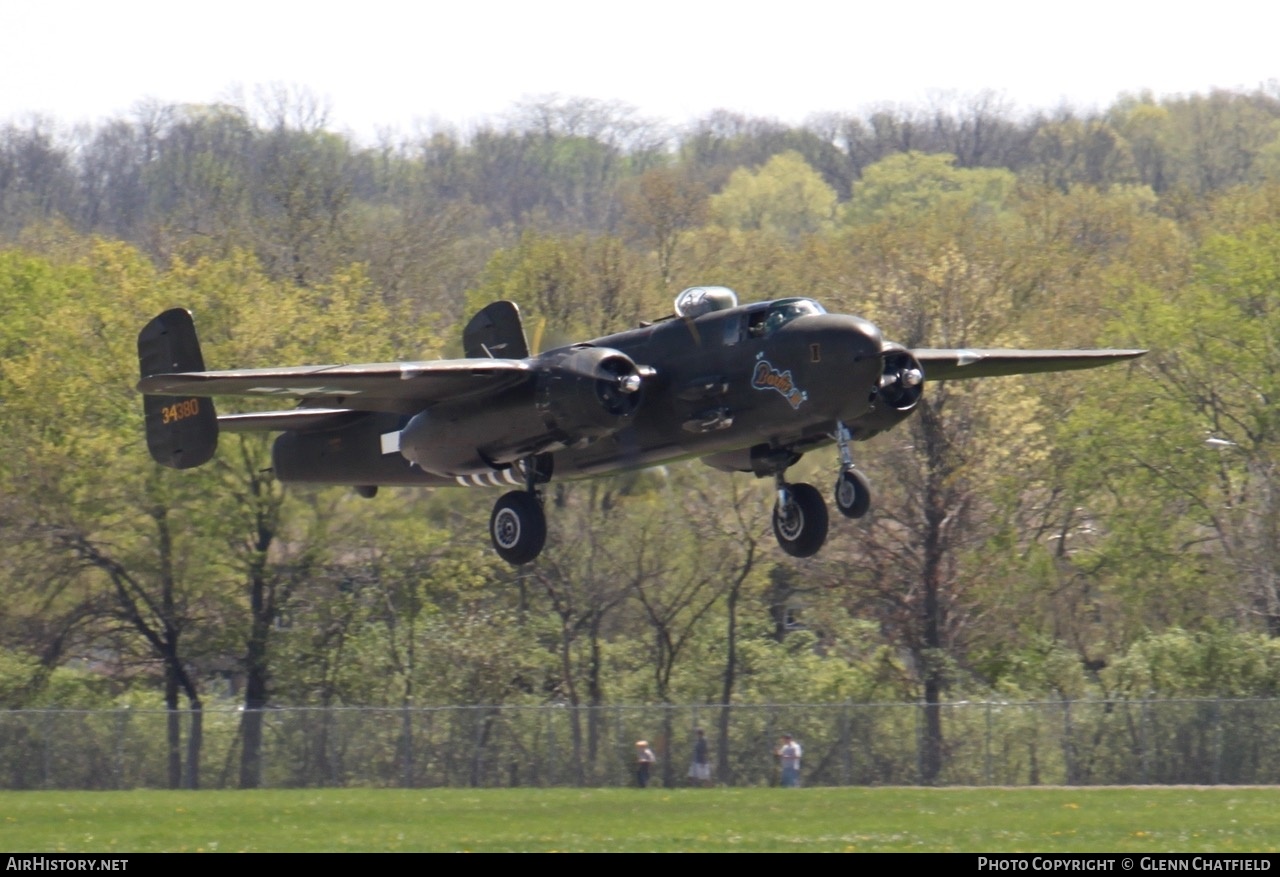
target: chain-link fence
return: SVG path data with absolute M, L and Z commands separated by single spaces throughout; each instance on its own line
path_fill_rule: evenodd
M 259 783 L 265 787 L 422 787 L 619 786 L 631 783 L 635 741 L 645 738 L 658 755 L 654 784 L 685 785 L 695 727 L 706 731 L 716 782 L 746 787 L 778 783 L 774 753 L 781 733 L 793 734 L 804 747 L 802 782 L 807 785 L 907 785 L 925 782 L 926 752 L 939 751 L 941 768 L 932 782 L 944 785 L 1128 784 L 1280 784 L 1280 700 L 1207 699 L 1172 701 L 961 702 L 941 705 L 942 745 L 930 746 L 923 704 L 869 704 L 614 706 L 593 708 L 492 706 L 395 709 L 265 709 Z M 171 762 L 185 761 L 191 714 L 179 712 L 176 735 L 168 712 L 123 709 L 108 711 L 28 710 L 0 712 L 0 789 L 121 789 L 168 786 Z M 202 714 L 198 780 L 202 788 L 234 787 L 240 783 L 242 711 L 208 709 Z M 182 740 L 171 754 L 170 740 Z

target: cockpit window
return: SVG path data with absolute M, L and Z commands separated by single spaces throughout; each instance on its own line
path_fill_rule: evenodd
M 827 313 L 818 302 L 804 298 L 790 298 L 776 301 L 767 310 L 752 314 L 749 323 L 749 336 L 754 337 L 764 337 L 773 333 L 786 324 L 801 316 Z

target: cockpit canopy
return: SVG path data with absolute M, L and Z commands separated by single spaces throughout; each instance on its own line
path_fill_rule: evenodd
M 797 297 L 777 300 L 769 304 L 768 308 L 753 313 L 749 321 L 748 334 L 753 337 L 759 337 L 770 335 L 786 324 L 801 316 L 825 314 L 826 310 L 817 302 L 811 299 Z
M 827 312 L 823 306 L 812 299 L 800 297 L 775 300 L 769 310 L 769 320 L 776 322 L 777 327 L 787 323 L 800 316 L 825 314 Z
M 747 313 L 744 337 L 766 337 L 801 316 L 826 314 L 825 308 L 813 299 L 802 297 L 789 297 L 747 306 Z M 688 287 L 676 297 L 674 306 L 677 317 L 691 319 L 734 308 L 738 303 L 737 296 L 732 289 L 722 286 Z

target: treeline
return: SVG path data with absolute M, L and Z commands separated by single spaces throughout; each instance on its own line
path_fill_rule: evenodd
M 1276 492 L 1280 244 L 1280 96 L 1225 93 L 1172 99 L 1124 99 L 1100 115 L 1011 119 L 991 102 L 789 126 L 720 115 L 673 135 L 615 105 L 566 100 L 527 105 L 488 129 L 365 148 L 331 132 L 305 99 L 282 103 L 266 116 L 234 107 L 158 108 L 66 137 L 37 122 L 0 131 L 0 411 L 0 546 L 7 574 L 0 624 L 0 704 L 7 707 L 167 703 L 171 783 L 197 784 L 203 705 L 229 698 L 243 704 L 239 784 L 259 780 L 263 706 L 723 702 L 1274 695 L 1280 687 L 1280 498 Z M 271 479 L 267 439 L 226 434 L 214 465 L 181 474 L 153 466 L 143 447 L 134 340 L 145 319 L 176 304 L 195 311 L 210 368 L 456 355 L 461 318 L 497 297 L 518 301 L 542 348 L 668 313 L 673 292 L 700 283 L 731 285 L 747 300 L 801 294 L 875 322 L 909 346 L 1143 346 L 1154 352 L 1131 366 L 1072 375 L 933 385 L 911 421 L 854 451 L 876 490 L 872 516 L 838 526 L 817 559 L 786 559 L 771 544 L 768 485 L 692 464 L 592 482 L 554 484 L 549 492 L 550 547 L 534 566 L 514 572 L 492 557 L 484 529 L 493 496 L 482 491 L 383 491 L 372 503 L 340 490 L 285 490 Z M 592 764 L 602 744 L 592 711 L 572 711 L 574 763 Z M 944 774 L 947 730 L 933 711 L 922 771 L 926 782 Z M 797 467 L 819 485 L 835 478 L 834 454 L 816 453 Z
M 344 258 L 378 263 L 377 238 L 388 233 L 403 248 L 423 222 L 446 226 L 459 235 L 490 229 L 507 231 L 534 226 L 562 232 L 619 233 L 628 225 L 628 196 L 653 169 L 677 169 L 684 188 L 718 192 L 736 170 L 757 170 L 773 156 L 794 151 L 844 203 L 849 201 L 868 168 L 892 156 L 911 152 L 952 155 L 958 169 L 1007 169 L 1024 181 L 1052 187 L 1142 185 L 1163 197 L 1200 198 L 1233 186 L 1256 183 L 1280 174 L 1280 94 L 1273 89 L 1161 98 L 1124 96 L 1103 112 L 1081 113 L 1069 108 L 1018 118 L 992 94 L 957 99 L 931 107 L 889 109 L 862 115 L 828 114 L 796 127 L 720 111 L 676 131 L 621 104 L 583 99 L 549 98 L 516 106 L 508 116 L 463 133 L 445 129 L 367 146 L 326 129 L 325 109 L 309 95 L 276 92 L 251 105 L 185 106 L 142 104 L 129 116 L 70 131 L 45 118 L 0 127 L 0 233 L 10 237 L 33 223 L 59 217 L 80 231 L 136 242 L 154 256 L 167 257 L 178 243 L 200 238 L 253 249 L 271 273 L 304 282 L 323 276 Z

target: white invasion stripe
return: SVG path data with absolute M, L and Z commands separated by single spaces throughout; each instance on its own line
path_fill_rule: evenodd
M 402 435 L 400 431 L 385 433 L 380 435 L 381 449 L 381 453 L 385 455 L 399 452 L 401 448 L 400 440 Z
M 502 470 L 493 470 L 465 475 L 455 476 L 455 482 L 459 485 L 465 487 L 500 487 L 508 485 L 523 486 L 522 473 L 518 472 L 515 467 Z

